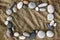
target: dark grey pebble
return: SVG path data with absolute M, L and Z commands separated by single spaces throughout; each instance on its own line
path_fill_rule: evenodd
M 52 26 L 50 26 L 50 23 L 47 23 L 47 26 L 49 30 L 53 30 L 55 28 Z

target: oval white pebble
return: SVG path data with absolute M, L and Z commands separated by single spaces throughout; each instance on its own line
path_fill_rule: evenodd
M 26 37 L 24 36 L 19 36 L 19 39 L 22 40 L 26 39 Z
M 7 21 L 11 21 L 12 19 L 11 15 L 10 17 L 9 15 L 7 18 Z
M 19 2 L 18 4 L 17 2 L 17 9 L 21 9 L 23 6 L 23 2 Z
M 5 21 L 4 24 L 7 25 L 8 25 L 8 21 Z
M 17 32 L 15 32 L 14 35 L 15 37 L 19 37 L 19 33 Z
M 37 6 L 39 7 L 45 7 L 49 4 L 45 3 L 42 3 Z
M 47 31 L 46 33 L 47 37 L 53 37 L 54 35 L 55 34 L 51 31 Z
M 49 13 L 54 13 L 54 7 L 52 5 L 48 5 L 47 10 Z
M 12 10 L 11 9 L 7 9 L 6 12 L 7 15 L 11 15 L 12 14 Z
M 30 2 L 28 5 L 29 8 L 32 9 L 36 7 L 36 4 L 34 2 Z
M 52 26 L 56 27 L 57 23 L 53 23 L 55 24 Z
M 50 27 L 51 26 L 54 24 L 54 20 L 53 19 L 50 23 Z
M 43 12 L 46 11 L 46 8 L 40 8 L 39 10 Z
M 37 7 L 34 9 L 37 11 L 39 11 L 39 8 Z
M 48 14 L 47 17 L 48 20 L 50 21 L 54 19 L 54 15 L 52 14 Z
M 29 37 L 31 35 L 28 33 L 24 32 L 23 34 L 24 36 Z
M 43 31 L 39 31 L 37 35 L 39 38 L 45 38 L 45 32 Z
M 17 12 L 17 8 L 15 7 L 13 7 L 13 12 L 16 13 Z

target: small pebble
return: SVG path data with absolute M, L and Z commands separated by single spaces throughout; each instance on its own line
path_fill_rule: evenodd
M 4 23 L 5 25 L 9 25 L 7 24 L 10 22 L 6 21 Z
M 53 23 L 55 24 L 52 26 L 56 27 L 57 23 Z
M 27 38 L 24 36 L 19 36 L 19 40 L 23 40 Z
M 52 14 L 48 14 L 47 17 L 48 20 L 50 21 L 54 19 L 54 15 Z
M 45 7 L 49 4 L 47 3 L 42 3 L 37 6 L 39 7 Z
M 18 4 L 17 2 L 17 9 L 21 9 L 23 6 L 23 2 L 19 2 Z
M 39 8 L 37 7 L 34 9 L 37 11 L 39 11 Z
M 24 4 L 28 4 L 29 3 L 28 0 L 24 0 L 23 2 Z
M 15 37 L 19 37 L 20 34 L 17 32 L 15 32 L 14 35 Z
M 50 23 L 50 27 L 51 26 L 54 24 L 54 20 L 53 19 Z
M 48 13 L 54 13 L 54 9 L 53 5 L 48 5 L 47 9 Z
M 28 8 L 32 9 L 36 7 L 36 4 L 34 2 L 30 2 L 28 5 Z
M 49 30 L 53 30 L 54 29 L 53 24 L 51 27 L 50 23 L 47 23 L 47 26 Z
M 47 31 L 46 33 L 47 37 L 53 37 L 54 35 L 55 34 L 51 31 Z
M 6 12 L 7 15 L 11 15 L 12 14 L 12 10 L 11 9 L 7 9 Z
M 43 31 L 39 31 L 37 35 L 39 38 L 45 38 L 45 32 Z
M 8 16 L 7 19 L 7 21 L 11 21 L 12 20 L 12 16 Z
M 25 32 L 23 34 L 24 36 L 29 37 L 31 35 L 29 33 Z
M 43 12 L 46 11 L 46 8 L 40 8 L 39 10 Z

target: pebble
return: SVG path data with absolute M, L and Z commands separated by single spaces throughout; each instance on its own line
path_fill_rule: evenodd
M 23 40 L 27 38 L 24 36 L 19 36 L 19 40 Z
M 28 8 L 32 9 L 36 7 L 36 4 L 34 2 L 30 2 L 28 5 Z
M 48 13 L 54 13 L 54 9 L 53 5 L 48 5 L 47 9 Z
M 19 37 L 19 33 L 17 32 L 15 32 L 14 35 L 15 37 Z
M 54 35 L 55 34 L 51 31 L 47 31 L 46 33 L 47 37 L 53 37 Z
M 29 3 L 28 0 L 24 0 L 23 2 L 24 4 L 28 4 Z
M 51 27 L 50 23 L 47 23 L 47 26 L 49 30 L 53 30 L 54 29 L 53 24 Z
M 7 15 L 11 15 L 12 14 L 12 10 L 11 9 L 7 9 L 6 12 Z
M 18 4 L 17 2 L 17 9 L 21 9 L 23 6 L 23 2 L 19 2 Z
M 12 16 L 8 16 L 7 19 L 7 21 L 11 21 L 12 20 Z
M 39 10 L 43 12 L 46 11 L 46 8 L 40 8 Z
M 47 17 L 48 20 L 50 21 L 54 19 L 54 15 L 52 14 L 48 14 Z
M 39 38 L 45 38 L 45 32 L 43 31 L 39 31 L 37 35 Z
M 57 23 L 53 23 L 55 24 L 52 26 L 56 27 Z
M 24 36 L 29 37 L 31 35 L 29 33 L 25 32 L 23 34 Z
M 39 8 L 37 7 L 34 9 L 37 11 L 39 11 Z
M 49 4 L 47 3 L 42 3 L 37 6 L 39 7 L 45 7 Z
M 9 25 L 7 24 L 10 22 L 6 21 L 4 23 L 5 25 Z
M 54 20 L 53 19 L 50 23 L 50 27 L 51 26 L 54 24 Z

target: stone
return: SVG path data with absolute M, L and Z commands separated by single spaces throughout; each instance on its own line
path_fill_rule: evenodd
M 36 5 L 34 2 L 30 2 L 28 5 L 28 8 L 33 9 L 37 6 Z
M 15 32 L 14 35 L 15 37 L 19 37 L 20 34 L 17 32 Z
M 50 21 L 54 19 L 54 15 L 52 14 L 48 14 L 47 17 L 48 20 Z
M 6 21 L 4 23 L 5 25 L 9 25 L 7 24 L 10 22 Z
M 37 6 L 39 7 L 45 7 L 49 4 L 47 3 L 42 3 Z
M 24 36 L 19 36 L 19 40 L 23 40 L 27 38 Z
M 46 8 L 40 8 L 39 10 L 42 12 L 46 11 Z
M 23 6 L 23 2 L 19 2 L 18 4 L 17 2 L 17 9 L 21 9 Z
M 51 26 L 54 24 L 54 20 L 53 19 L 50 23 L 50 27 Z
M 24 0 L 23 2 L 24 4 L 28 4 L 30 2 L 28 0 Z
M 37 7 L 34 9 L 37 11 L 39 11 L 39 8 Z
M 7 21 L 11 21 L 12 20 L 12 16 L 8 16 L 7 19 Z
M 47 9 L 48 13 L 54 13 L 54 9 L 53 5 L 49 4 L 51 5 L 48 5 Z
M 31 35 L 29 33 L 25 32 L 23 34 L 24 36 L 29 37 Z
M 11 15 L 12 14 L 12 10 L 11 9 L 7 9 L 6 12 L 7 15 Z
M 55 34 L 51 31 L 47 31 L 46 33 L 47 37 L 53 37 L 54 35 Z
M 56 27 L 57 25 L 57 23 L 54 23 L 53 26 Z
M 39 31 L 37 34 L 38 37 L 41 38 L 45 38 L 45 32 L 43 31 Z

